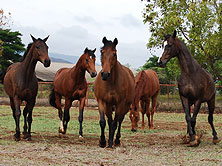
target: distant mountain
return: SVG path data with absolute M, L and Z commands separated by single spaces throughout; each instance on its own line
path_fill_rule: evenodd
M 79 57 L 77 56 L 72 56 L 56 53 L 54 53 L 50 52 L 49 55 L 51 59 L 52 62 L 56 62 L 67 63 L 76 64 L 77 60 L 78 62 Z
M 52 62 L 58 62 L 63 63 L 76 64 L 79 58 L 78 56 L 72 56 L 58 53 L 54 53 L 50 52 L 49 55 L 50 58 Z M 94 65 L 99 66 L 101 65 L 97 63 Z

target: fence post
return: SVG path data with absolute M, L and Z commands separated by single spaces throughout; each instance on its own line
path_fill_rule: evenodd
M 167 86 L 167 90 L 168 100 L 168 107 L 169 105 L 169 86 Z

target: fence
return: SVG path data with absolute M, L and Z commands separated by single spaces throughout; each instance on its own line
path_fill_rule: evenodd
M 182 110 L 182 106 L 181 103 L 177 86 L 177 84 L 160 84 L 160 93 L 158 97 L 158 108 L 159 110 L 172 111 L 180 111 Z M 39 82 L 39 89 L 37 98 L 40 99 L 48 99 L 48 97 L 51 91 L 52 87 L 52 82 Z M 92 106 L 92 101 L 94 102 L 93 106 L 97 105 L 97 104 L 95 100 L 95 96 L 93 90 L 93 82 L 89 82 L 88 84 L 88 88 L 86 98 L 86 106 Z M 221 95 L 218 93 L 222 87 L 222 86 L 216 86 L 217 91 L 216 98 L 216 107 L 217 111 L 219 109 L 221 113 L 222 111 L 222 95 Z M 5 93 L 3 89 L 3 85 L 1 83 L 0 88 L 0 96 L 3 97 L 8 97 Z M 203 104 L 202 106 L 202 110 L 206 110 L 206 104 Z M 74 105 L 77 106 L 78 102 L 75 102 Z M 45 100 L 45 103 L 48 103 L 48 100 Z M 90 99 L 90 103 L 89 101 Z

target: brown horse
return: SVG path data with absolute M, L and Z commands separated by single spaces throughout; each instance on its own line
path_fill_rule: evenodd
M 115 38 L 113 42 L 108 40 L 104 37 L 102 41 L 104 45 L 101 49 L 101 57 L 102 69 L 96 79 L 94 85 L 94 89 L 96 97 L 98 102 L 100 117 L 100 125 L 101 129 L 100 144 L 101 148 L 106 146 L 106 142 L 105 138 L 104 131 L 106 125 L 105 116 L 106 115 L 108 119 L 109 130 L 109 134 L 108 147 L 111 148 L 113 144 L 113 140 L 115 131 L 117 127 L 117 123 L 119 123 L 118 127 L 118 131 L 116 135 L 115 144 L 118 145 L 120 144 L 120 139 L 121 135 L 120 134 L 121 124 L 123 120 L 125 115 L 128 111 L 133 100 L 134 96 L 134 78 L 133 74 L 130 70 L 119 63 L 117 59 L 117 54 L 116 45 L 118 44 L 118 40 Z M 115 111 L 115 116 L 113 121 L 112 114 L 113 111 Z
M 141 101 L 141 105 L 142 121 L 142 129 L 144 129 L 144 114 L 146 113 L 148 120 L 148 125 L 150 129 L 153 129 L 153 116 L 156 109 L 157 101 L 157 97 L 160 89 L 159 80 L 157 74 L 152 70 L 144 70 L 140 72 L 139 72 L 135 78 L 135 84 L 136 82 L 135 89 L 135 95 L 134 100 L 131 107 L 130 113 L 130 117 L 132 124 L 132 131 L 136 131 L 138 120 L 139 122 L 139 110 L 138 112 L 139 105 L 139 101 Z M 150 112 L 150 109 L 150 97 L 152 100 L 152 108 Z M 150 117 L 151 114 L 151 119 Z
M 216 93 L 214 81 L 210 73 L 203 69 L 198 63 L 192 56 L 189 50 L 183 42 L 179 40 L 176 36 L 176 31 L 174 31 L 173 35 L 169 35 L 165 36 L 165 46 L 164 51 L 160 59 L 159 64 L 164 68 L 166 64 L 172 57 L 177 57 L 179 61 L 181 68 L 181 75 L 178 84 L 179 92 L 184 111 L 185 111 L 187 126 L 187 132 L 189 135 L 189 139 L 187 139 L 187 143 L 191 146 L 198 146 L 200 142 L 198 137 L 196 135 L 195 128 L 196 122 L 196 118 L 200 108 L 202 102 L 207 102 L 209 111 L 208 121 L 212 129 L 213 138 L 213 142 L 215 143 L 219 142 L 216 131 L 214 127 L 213 120 L 213 114 L 215 107 L 215 93 Z M 194 104 L 193 116 L 191 118 L 190 107 L 190 106 Z
M 38 85 L 36 76 L 35 72 L 35 68 L 37 61 L 39 61 L 44 64 L 45 68 L 50 66 L 50 60 L 48 56 L 48 47 L 45 42 L 47 41 L 48 37 L 44 39 L 36 39 L 31 35 L 33 42 L 29 44 L 27 49 L 24 54 L 24 58 L 22 62 L 15 63 L 9 66 L 6 72 L 4 79 L 4 88 L 10 99 L 10 103 L 16 125 L 16 131 L 15 138 L 17 141 L 20 140 L 20 129 L 19 124 L 21 112 L 20 107 L 22 101 L 26 101 L 26 105 L 23 112 L 24 120 L 24 138 L 28 138 L 28 140 L 31 140 L 31 133 L 32 115 L 32 111 L 35 104 L 38 89 Z M 27 113 L 28 115 L 28 127 L 27 124 Z M 28 128 L 28 133 L 27 131 Z
M 77 63 L 74 67 L 70 68 L 62 68 L 59 70 L 57 72 L 54 79 L 52 93 L 51 91 L 50 97 L 50 101 L 49 101 L 52 106 L 58 109 L 58 112 L 61 123 L 59 130 L 59 133 L 61 133 L 65 134 L 67 129 L 68 121 L 69 123 L 70 117 L 69 110 L 74 100 L 78 100 L 80 101 L 79 106 L 79 122 L 80 126 L 79 133 L 81 139 L 83 137 L 82 130 L 83 114 L 86 96 L 87 88 L 87 84 L 85 76 L 86 71 L 92 76 L 90 77 L 94 77 L 98 74 L 97 73 L 95 69 L 95 54 L 96 49 L 92 50 L 90 50 L 86 48 L 83 54 L 79 59 Z M 61 106 L 61 99 L 63 95 L 65 97 L 64 116 L 63 114 Z

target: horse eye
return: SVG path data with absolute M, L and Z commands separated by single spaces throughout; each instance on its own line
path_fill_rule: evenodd
M 87 64 L 88 63 L 88 59 L 86 59 Z
M 36 46 L 37 49 L 40 49 L 40 46 Z
M 114 53 L 113 55 L 115 58 L 116 54 L 116 53 Z

